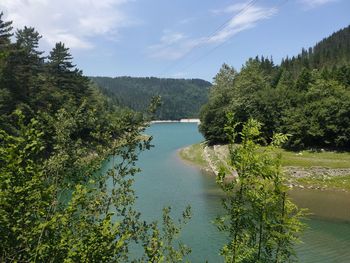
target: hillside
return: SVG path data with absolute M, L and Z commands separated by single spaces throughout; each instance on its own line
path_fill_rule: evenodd
M 210 91 L 208 103 L 204 105 L 201 111 L 201 123 L 200 130 L 210 144 L 227 143 L 228 139 L 224 127 L 230 123 L 226 113 L 233 114 L 236 122 L 243 123 L 252 117 L 261 123 L 263 135 L 266 142 L 270 141 L 275 131 L 290 135 L 285 147 L 296 149 L 311 148 L 350 149 L 350 27 L 346 27 L 326 38 L 307 51 L 303 48 L 301 53 L 294 57 L 284 59 L 280 65 L 274 65 L 272 60 L 263 57 L 249 58 L 239 72 L 228 65 L 224 65 L 214 79 L 214 83 Z M 242 127 L 238 125 L 238 133 Z
M 158 110 L 155 117 L 158 119 L 170 119 L 193 118 L 198 117 L 200 107 L 208 101 L 208 90 L 212 83 L 199 79 L 161 79 L 153 77 L 140 78 L 130 77 L 118 77 L 114 78 L 106 77 L 90 77 L 102 90 L 107 96 L 114 96 L 115 100 L 122 106 L 126 106 L 134 110 L 142 112 L 146 110 L 153 96 L 160 95 L 162 99 L 162 104 Z
M 289 70 L 299 72 L 304 67 L 312 69 L 322 69 L 324 68 L 331 69 L 335 67 L 345 66 L 350 64 L 350 24 L 349 26 L 340 30 L 325 38 L 319 42 L 313 47 L 308 48 L 307 50 L 303 48 L 300 54 L 291 58 L 287 58 L 282 60 L 281 67 L 285 68 Z

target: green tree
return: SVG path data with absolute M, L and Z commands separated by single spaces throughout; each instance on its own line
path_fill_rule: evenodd
M 201 123 L 199 129 L 204 136 L 207 140 L 209 144 L 219 143 L 223 143 L 227 142 L 227 138 L 224 129 L 225 124 L 227 121 L 226 116 L 228 112 L 228 106 L 232 98 L 234 90 L 234 86 L 235 80 L 237 73 L 234 69 L 226 64 L 223 64 L 220 70 L 214 79 L 214 83 L 210 90 L 208 103 L 204 105 L 201 109 L 200 114 Z
M 12 29 L 13 29 L 11 21 L 3 21 L 2 18 L 4 14 L 1 11 L 0 16 L 0 50 L 1 54 L 0 59 L 2 55 L 3 57 L 3 52 L 11 45 L 11 41 L 10 39 L 13 34 L 12 33 Z
M 75 133 L 80 121 L 88 125 L 94 120 L 93 111 L 85 115 L 81 107 L 78 111 L 77 116 L 61 110 L 56 117 L 54 150 L 48 159 L 45 150 L 45 140 L 43 128 L 38 120 L 33 119 L 26 126 L 24 116 L 20 111 L 16 111 L 18 135 L 13 136 L 0 129 L 0 186 L 2 190 L 0 196 L 0 232 L 2 239 L 0 246 L 0 259 L 4 262 L 127 262 L 138 258 L 131 254 L 136 244 L 140 244 L 140 249 L 144 248 L 145 252 L 140 254 L 139 260 L 154 262 L 178 262 L 191 251 L 181 243 L 175 244 L 174 239 L 182 227 L 174 223 L 170 216 L 168 207 L 165 211 L 161 230 L 156 223 L 148 223 L 141 220 L 140 215 L 134 208 L 135 196 L 133 189 L 133 175 L 139 171 L 135 166 L 138 151 L 150 148 L 150 140 L 144 140 L 140 135 L 141 127 L 132 122 L 131 116 L 123 116 L 117 121 L 109 118 L 110 127 L 101 129 L 95 121 L 96 130 L 91 132 L 91 138 L 84 142 L 75 139 L 71 135 Z M 112 169 L 105 173 L 99 172 L 101 165 L 108 157 L 113 159 Z M 187 208 L 181 222 L 186 223 L 191 214 Z M 155 243 L 160 246 L 151 246 Z
M 3 14 L 1 11 L 0 16 L 0 123 L 6 123 L 6 116 L 8 112 L 12 110 L 13 104 L 13 98 L 11 95 L 10 91 L 7 86 L 5 86 L 3 82 L 4 78 L 4 70 L 8 61 L 8 56 L 12 47 L 11 41 L 12 31 L 12 21 L 3 21 L 2 16 L 3 18 Z
M 315 83 L 311 84 L 308 91 L 304 94 L 303 107 L 298 106 L 290 109 L 286 114 L 283 129 L 289 132 L 292 136 L 288 142 L 290 146 L 296 148 L 314 146 L 332 148 L 345 148 L 349 146 L 350 124 L 350 114 L 349 110 L 350 92 L 345 86 L 334 80 L 325 80 L 318 78 Z
M 66 48 L 64 44 L 62 42 L 58 42 L 50 53 L 48 57 L 49 62 L 48 65 L 50 69 L 50 73 L 54 73 L 58 74 L 70 71 L 76 67 L 72 64 L 72 60 L 73 58 L 69 52 L 69 48 Z
M 61 90 L 67 94 L 64 100 L 70 99 L 74 99 L 77 103 L 81 102 L 81 99 L 91 91 L 87 88 L 89 85 L 89 80 L 87 77 L 83 76 L 81 71 L 76 68 L 72 63 L 72 57 L 69 52 L 69 48 L 66 48 L 63 43 L 59 42 L 55 46 L 50 53 L 48 57 L 48 61 L 47 66 L 50 79 L 54 87 Z M 69 95 L 72 97 L 67 97 Z
M 189 209 L 186 210 L 179 225 L 171 218 L 169 209 L 165 209 L 162 223 L 148 223 L 140 219 L 140 213 L 133 207 L 136 198 L 133 188 L 134 176 L 139 170 L 136 166 L 138 152 L 151 148 L 150 139 L 143 135 L 148 119 L 130 110 L 113 105 L 71 62 L 69 51 L 61 42 L 57 44 L 46 62 L 38 49 L 39 33 L 32 28 L 25 28 L 16 32 L 16 42 L 10 45 L 5 57 L 0 55 L 0 121 L 0 262 L 113 262 L 142 261 L 157 262 L 161 261 L 174 262 L 179 261 L 191 251 L 175 239 L 182 226 L 190 217 Z M 0 27 L 4 40 L 10 30 L 10 24 L 0 20 Z M 106 172 L 101 172 L 101 167 L 108 160 L 112 161 L 112 167 Z M 153 113 L 159 100 L 156 98 L 148 113 Z M 152 242 L 160 246 L 151 246 Z
M 208 90 L 212 83 L 199 79 L 171 79 L 167 78 L 163 79 L 152 77 L 137 78 L 133 77 L 118 77 L 114 78 L 102 77 L 90 77 L 98 86 L 102 88 L 105 94 L 117 101 L 119 105 L 128 107 L 139 112 L 145 113 L 153 97 L 157 96 L 161 96 L 163 104 L 157 109 L 154 117 L 157 119 L 170 120 L 168 119 L 175 120 L 183 118 L 198 118 L 200 107 L 207 102 L 208 96 Z
M 238 172 L 238 177 L 230 181 L 225 180 L 227 175 L 222 171 L 218 176 L 217 181 L 226 194 L 223 204 L 227 214 L 215 220 L 219 229 L 229 234 L 229 242 L 222 248 L 221 252 L 226 262 L 294 262 L 294 246 L 303 225 L 300 221 L 302 213 L 290 200 L 287 196 L 287 189 L 284 185 L 284 180 L 281 170 L 280 157 L 274 153 L 273 148 L 282 143 L 286 140 L 286 136 L 279 134 L 275 135 L 269 148 L 263 150 L 257 144 L 261 138 L 261 124 L 251 118 L 244 124 L 240 135 L 243 142 L 239 145 L 235 145 L 236 131 L 237 124 L 233 124 L 232 118 L 228 118 L 232 120 L 226 128 L 231 142 L 230 147 L 231 161 L 233 168 Z
M 40 85 L 38 76 L 43 70 L 44 58 L 41 56 L 43 52 L 37 50 L 39 40 L 41 37 L 38 32 L 36 32 L 34 28 L 24 27 L 24 29 L 18 30 L 15 35 L 16 37 L 16 42 L 7 57 L 7 62 L 3 71 L 2 84 L 9 90 L 14 101 L 13 101 L 11 110 L 13 110 L 17 107 L 21 107 L 28 117 L 33 117 L 33 109 L 35 104 L 32 102 L 33 96 L 32 95 L 38 91 Z
M 262 123 L 262 144 L 269 143 L 274 132 L 287 132 L 293 135 L 284 146 L 291 148 L 325 147 L 330 148 L 349 148 L 347 127 L 348 121 L 346 106 L 350 82 L 349 58 L 350 26 L 335 33 L 318 43 L 313 48 L 303 49 L 299 55 L 283 59 L 281 65 L 275 66 L 271 59 L 260 57 L 250 58 L 238 73 L 234 74 L 234 82 L 229 78 L 222 77 L 219 84 L 214 84 L 210 94 L 208 103 L 203 106 L 200 116 L 201 120 L 200 130 L 210 144 L 225 143 L 229 140 L 224 132 L 224 128 L 227 123 L 226 113 L 233 112 L 237 120 L 242 123 L 246 122 L 249 118 L 253 118 Z M 242 129 L 240 124 L 237 131 Z M 239 134 L 236 141 L 240 140 Z M 226 85 L 230 89 L 224 89 Z M 328 111 L 324 105 L 327 105 Z M 315 96 L 316 92 L 319 97 Z

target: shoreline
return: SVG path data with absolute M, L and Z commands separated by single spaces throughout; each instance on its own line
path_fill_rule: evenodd
M 155 120 L 150 122 L 151 124 L 168 123 L 196 123 L 200 124 L 200 120 L 195 118 L 191 118 L 187 119 L 173 120 Z
M 193 162 L 183 158 L 181 155 L 181 151 L 187 147 L 189 146 L 187 146 L 176 150 L 176 155 L 179 160 L 183 163 L 190 166 L 195 167 L 200 170 L 212 175 L 213 175 L 211 170 L 206 167 L 197 163 Z
M 313 165 L 318 163 L 314 161 L 311 163 L 309 156 L 304 157 L 298 153 L 294 153 L 299 158 L 310 162 L 310 166 L 305 164 L 302 166 L 288 165 L 296 160 L 288 159 L 292 153 L 287 153 L 284 160 L 285 163 L 282 168 L 287 178 L 286 185 L 291 188 L 321 190 L 332 190 L 350 192 L 350 157 L 345 156 L 345 162 L 347 162 L 349 157 L 348 167 L 332 167 L 332 168 L 320 165 Z M 204 144 L 206 143 L 200 143 L 181 148 L 176 152 L 182 161 L 194 166 L 215 176 L 217 175 L 220 168 L 225 170 L 230 175 L 226 178 L 234 179 L 238 174 L 232 169 L 228 163 L 229 154 L 226 145 L 216 145 L 209 147 Z M 323 158 L 319 163 L 321 164 L 325 162 Z M 332 158 L 327 161 L 331 162 Z
M 206 146 L 204 142 L 201 143 L 187 146 L 180 149 L 176 152 L 182 161 L 198 168 L 216 177 L 219 173 L 219 170 L 223 169 L 226 173 L 226 180 L 233 180 L 238 176 L 236 171 L 229 166 L 227 158 L 225 158 L 225 152 L 218 155 L 209 148 L 211 147 Z

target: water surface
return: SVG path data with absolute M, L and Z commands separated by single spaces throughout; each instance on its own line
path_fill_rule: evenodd
M 193 249 L 189 259 L 193 262 L 223 262 L 218 252 L 225 240 L 223 234 L 219 232 L 211 222 L 216 216 L 222 212 L 219 189 L 216 185 L 213 176 L 203 173 L 198 169 L 181 161 L 177 155 L 178 149 L 188 145 L 200 142 L 203 138 L 197 128 L 197 124 L 189 123 L 171 123 L 167 124 L 153 124 L 146 132 L 154 137 L 153 143 L 155 148 L 141 154 L 138 164 L 142 171 L 136 178 L 135 188 L 138 196 L 137 207 L 142 213 L 144 218 L 150 220 L 160 220 L 162 208 L 170 205 L 174 216 L 179 216 L 188 204 L 192 205 L 193 217 L 191 221 L 182 232 L 182 240 Z M 302 236 L 303 244 L 297 246 L 297 253 L 301 262 L 350 262 L 350 193 L 303 190 L 293 190 L 290 194 L 297 204 L 302 207 L 308 207 L 313 214 L 307 222 L 309 227 Z
M 155 219 L 159 220 L 163 206 L 171 206 L 174 217 L 179 216 L 188 204 L 192 207 L 193 216 L 190 222 L 182 232 L 182 240 L 193 249 L 190 258 L 191 262 L 205 262 L 206 258 L 209 262 L 222 262 L 221 258 L 218 256 L 218 252 L 224 241 L 222 234 L 216 230 L 215 226 L 210 222 L 221 212 L 220 199 L 217 194 L 218 189 L 212 176 L 203 173 L 198 169 L 181 161 L 178 156 L 177 151 L 184 146 L 199 142 L 204 139 L 197 130 L 197 124 L 191 123 L 170 123 L 166 124 L 153 124 L 146 132 L 154 137 L 153 142 L 155 147 L 148 151 L 141 154 L 138 164 L 142 170 L 141 174 L 137 176 L 135 186 L 138 197 L 137 206 L 145 218 L 150 220 Z

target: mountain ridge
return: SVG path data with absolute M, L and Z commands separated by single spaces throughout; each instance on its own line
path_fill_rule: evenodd
M 155 114 L 155 118 L 162 120 L 169 119 L 198 118 L 200 107 L 207 102 L 209 88 L 212 84 L 208 81 L 196 78 L 192 79 L 159 78 L 155 77 L 133 77 L 129 76 L 109 77 L 89 77 L 107 96 L 112 97 L 119 105 L 128 107 L 136 111 L 145 112 L 153 96 L 161 96 L 162 104 Z

